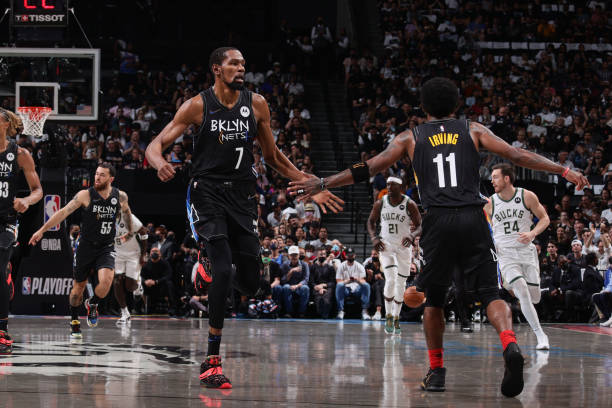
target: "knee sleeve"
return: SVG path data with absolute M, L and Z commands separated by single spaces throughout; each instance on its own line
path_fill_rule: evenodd
M 435 307 L 440 308 L 444 307 L 446 296 L 449 289 L 443 286 L 434 286 L 432 285 L 425 289 L 425 294 L 426 298 L 425 307 Z
M 236 257 L 236 273 L 233 282 L 235 288 L 245 296 L 254 296 L 259 287 L 260 277 L 260 273 L 261 257 L 242 253 L 238 253 Z
M 226 299 L 228 294 L 232 273 L 232 258 L 229 243 L 225 237 L 205 242 L 205 246 L 211 267 L 211 271 L 213 279 L 209 289 L 209 325 L 214 328 L 218 329 L 222 329 L 224 320 Z
M 514 296 L 522 302 L 526 302 L 531 303 L 531 298 L 529 290 L 527 285 L 524 279 L 518 279 L 511 284 L 511 288 L 514 294 Z
M 400 303 L 403 302 L 405 289 L 406 287 L 406 282 L 407 278 L 402 276 L 398 274 L 395 280 L 395 301 Z
M 528 288 L 530 294 L 531 300 L 533 304 L 537 304 L 540 302 L 541 298 L 541 291 L 539 286 L 535 286 L 529 285 Z

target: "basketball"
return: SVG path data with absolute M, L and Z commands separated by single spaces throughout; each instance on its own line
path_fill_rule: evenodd
M 424 292 L 418 292 L 415 286 L 410 286 L 405 290 L 404 295 L 404 304 L 411 308 L 415 308 L 421 306 L 425 300 Z

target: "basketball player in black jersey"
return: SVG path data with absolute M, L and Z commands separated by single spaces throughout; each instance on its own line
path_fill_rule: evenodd
M 0 355 L 11 354 L 13 342 L 7 331 L 10 295 L 7 265 L 11 255 L 12 248 L 17 236 L 17 213 L 22 213 L 42 198 L 42 189 L 39 178 L 36 172 L 33 160 L 28 150 L 18 147 L 14 141 L 9 141 L 8 137 L 13 137 L 22 130 L 22 123 L 20 118 L 12 112 L 0 108 Z M 17 177 L 22 169 L 31 193 L 27 196 L 22 198 L 16 198 L 17 186 Z
M 185 102 L 177 112 L 173 119 L 147 147 L 146 156 L 162 181 L 170 180 L 175 174 L 174 168 L 161 155 L 191 124 L 198 126 L 193 141 L 194 150 L 192 158 L 193 178 L 189 185 L 187 201 L 188 214 L 194 237 L 201 241 L 211 264 L 212 281 L 209 291 L 209 319 L 208 356 L 201 365 L 200 383 L 211 388 L 231 388 L 231 382 L 223 375 L 219 353 L 225 310 L 225 300 L 229 290 L 232 264 L 236 266 L 235 287 L 246 295 L 255 294 L 259 283 L 260 253 L 257 225 L 256 173 L 253 168 L 253 142 L 257 141 L 262 150 L 266 165 L 272 167 L 281 175 L 292 180 L 306 180 L 306 174 L 298 170 L 276 147 L 270 125 L 270 112 L 266 101 L 262 96 L 244 89 L 245 60 L 238 48 L 222 47 L 213 51 L 210 57 L 210 68 L 216 81 L 213 86 Z M 337 212 L 343 202 L 333 194 L 325 193 L 313 196 L 315 202 Z
M 94 270 L 98 275 L 98 283 L 94 291 L 94 295 L 85 301 L 87 312 L 87 322 L 90 327 L 95 327 L 98 323 L 98 317 L 97 306 L 100 300 L 107 296 L 113 282 L 115 264 L 114 241 L 115 237 L 116 221 L 120 210 L 127 207 L 128 198 L 126 194 L 111 185 L 116 174 L 114 167 L 110 164 L 105 162 L 98 166 L 95 173 L 94 186 L 80 191 L 75 196 L 69 203 L 58 211 L 38 230 L 32 236 L 28 244 L 36 245 L 41 239 L 47 230 L 63 221 L 73 212 L 82 207 L 81 233 L 77 244 L 73 270 L 74 280 L 72 289 L 69 298 L 71 310 L 71 338 L 76 339 L 82 338 L 79 319 L 79 308 L 83 302 L 83 295 L 90 273 Z
M 512 329 L 511 311 L 498 294 L 494 247 L 483 209 L 484 200 L 479 197 L 479 149 L 483 148 L 499 155 L 520 166 L 561 175 L 581 189 L 589 183 L 582 174 L 563 167 L 537 154 L 509 145 L 481 124 L 452 118 L 458 104 L 458 89 L 450 79 L 434 77 L 423 85 L 421 91 L 421 105 L 427 116 L 427 122 L 395 137 L 384 151 L 366 162 L 358 163 L 346 170 L 321 181 L 313 176 L 304 181 L 290 183 L 289 191 L 303 199 L 323 188 L 339 187 L 364 180 L 388 168 L 407 154 L 411 160 L 417 180 L 421 201 L 426 213 L 423 222 L 421 244 L 424 254 L 425 267 L 415 282 L 417 289 L 426 293 L 424 327 L 430 360 L 430 370 L 420 386 L 426 391 L 445 391 L 445 370 L 442 357 L 444 323 L 443 306 L 454 267 L 460 267 L 465 289 L 478 297 L 487 311 L 487 316 L 499 334 L 502 343 L 506 368 L 501 387 L 502 394 L 509 397 L 517 396 L 523 389 L 523 359 Z

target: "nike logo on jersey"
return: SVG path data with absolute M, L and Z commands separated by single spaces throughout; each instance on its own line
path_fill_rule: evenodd
M 220 111 L 222 110 L 220 109 L 216 109 L 218 110 L 210 111 L 209 110 L 209 114 L 213 115 L 219 112 Z

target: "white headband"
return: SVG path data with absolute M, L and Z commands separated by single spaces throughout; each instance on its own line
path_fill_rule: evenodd
M 391 176 L 392 177 L 388 177 L 386 181 L 388 185 L 388 183 L 396 183 L 401 185 L 402 184 L 402 180 L 400 178 Z

